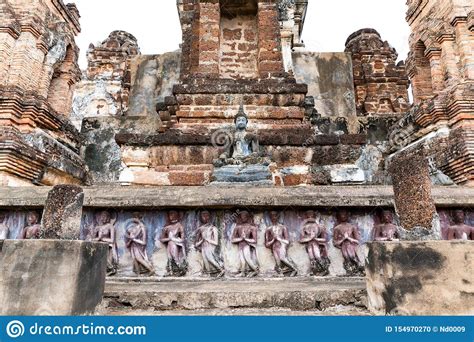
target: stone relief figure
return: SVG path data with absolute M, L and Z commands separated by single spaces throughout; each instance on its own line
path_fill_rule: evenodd
M 27 213 L 26 220 L 26 225 L 22 230 L 20 234 L 20 238 L 23 239 L 39 239 L 40 237 L 40 232 L 41 226 L 39 220 L 40 220 L 40 216 L 38 212 L 34 211 L 31 211 Z
M 300 243 L 304 244 L 310 260 L 312 273 L 316 276 L 325 276 L 329 275 L 330 260 L 328 256 L 328 244 L 327 246 L 328 236 L 327 231 L 325 227 L 320 225 L 316 222 L 316 212 L 313 210 L 308 210 L 305 214 L 305 219 L 302 224 L 301 231 Z
M 149 258 L 146 250 L 147 240 L 147 232 L 140 213 L 135 212 L 132 219 L 128 224 L 125 236 L 125 244 L 131 255 L 133 260 L 133 270 L 135 274 L 151 276 L 155 274 L 154 268 Z
M 399 232 L 399 228 L 393 222 L 393 213 L 389 210 L 382 210 L 379 214 L 380 220 L 380 224 L 376 225 L 374 228 L 373 236 L 375 241 L 399 241 L 400 237 Z
M 241 105 L 239 111 L 234 118 L 235 130 L 232 138 L 228 137 L 225 138 L 231 140 L 227 145 L 227 149 L 214 163 L 217 168 L 226 165 L 246 165 L 250 164 L 269 165 L 270 162 L 268 158 L 262 156 L 260 149 L 258 140 L 256 135 L 247 131 L 248 122 L 248 118 L 244 110 L 243 105 Z
M 474 227 L 465 224 L 465 214 L 463 210 L 453 210 L 452 216 L 454 224 L 449 227 L 448 234 L 448 240 L 474 240 Z
M 271 211 L 269 214 L 272 226 L 268 227 L 265 233 L 265 246 L 271 250 L 276 264 L 275 269 L 277 273 L 293 277 L 297 275 L 297 267 L 288 255 L 288 249 L 290 244 L 288 231 L 287 227 L 279 222 L 280 214 L 276 211 Z
M 231 242 L 234 244 L 238 245 L 240 264 L 240 273 L 242 277 L 254 277 L 258 275 L 259 271 L 259 264 L 257 254 L 257 227 L 254 223 L 248 211 L 242 210 L 244 211 L 239 211 L 236 225 L 233 231 Z
M 168 212 L 168 224 L 163 228 L 160 239 L 159 241 L 166 247 L 168 260 L 167 267 L 167 276 L 175 276 L 180 277 L 186 274 L 188 267 L 186 256 L 184 236 L 184 228 L 180 221 L 180 217 L 178 212 L 174 210 Z
M 4 240 L 8 239 L 9 235 L 9 228 L 6 223 L 7 216 L 6 212 L 2 211 L 0 211 L 0 240 Z
M 337 223 L 333 232 L 333 243 L 335 247 L 341 250 L 344 260 L 344 267 L 348 275 L 351 276 L 364 275 L 364 269 L 357 254 L 357 250 L 361 240 L 360 233 L 357 227 L 349 222 L 349 211 L 342 209 L 337 212 Z
M 108 251 L 107 262 L 107 276 L 112 276 L 117 273 L 119 260 L 116 239 L 116 230 L 115 228 L 116 216 L 113 218 L 110 212 L 106 210 L 98 212 L 95 218 L 96 222 L 96 225 L 89 229 L 89 234 L 87 238 L 88 241 L 93 241 L 107 243 L 109 247 Z
M 225 270 L 223 261 L 218 250 L 219 244 L 218 240 L 219 236 L 217 227 L 211 223 L 211 215 L 209 211 L 204 210 L 199 213 L 199 218 L 201 226 L 197 229 L 194 246 L 201 254 L 203 262 L 203 267 L 202 274 L 217 277 L 221 277 L 225 275 Z

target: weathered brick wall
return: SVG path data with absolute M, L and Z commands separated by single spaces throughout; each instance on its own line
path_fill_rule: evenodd
M 430 60 L 425 55 L 426 47 L 423 42 L 419 41 L 416 45 L 413 52 L 412 63 L 417 65 L 416 70 L 416 77 L 412 70 L 410 75 L 411 79 L 414 100 L 415 104 L 418 104 L 424 100 L 429 99 L 433 96 L 433 82 L 431 72 L 431 67 Z
M 65 4 L 60 0 L 40 0 L 36 1 L 16 0 L 5 0 L 0 3 L 0 164 L 0 183 L 6 185 L 45 184 L 82 182 L 85 177 L 84 163 L 78 156 L 79 135 L 71 126 L 67 118 L 69 114 L 72 96 L 75 84 L 80 78 L 80 72 L 77 61 L 79 51 L 74 39 L 80 31 L 79 13 L 74 4 Z
M 98 80 L 102 79 L 123 81 L 124 80 L 128 71 L 129 58 L 138 55 L 140 52 L 136 38 L 132 35 L 124 31 L 113 31 L 100 45 L 96 46 L 91 44 L 87 53 L 88 65 L 86 73 L 87 80 Z
M 178 5 L 183 34 L 182 80 L 191 77 L 220 78 L 260 78 L 285 77 L 284 72 L 280 26 L 278 6 L 276 2 L 267 0 L 251 0 L 235 3 L 225 0 L 218 1 L 188 0 L 181 0 Z M 257 54 L 257 60 L 256 73 L 253 57 Z
M 29 1 L 5 0 L 0 6 L 1 15 L 0 31 L 0 56 L 5 57 L 0 60 L 0 75 L 3 71 L 3 77 L 0 78 L 0 86 L 14 86 L 26 91 L 34 92 L 40 96 L 49 99 L 53 109 L 63 115 L 68 115 L 70 102 L 75 84 L 79 79 L 80 73 L 77 63 L 78 49 L 73 37 L 80 31 L 77 8 L 73 4 L 65 5 L 59 0 L 41 1 L 36 4 Z M 65 99 L 65 104 L 59 104 L 58 98 Z M 56 81 L 61 81 L 62 86 L 58 87 Z M 59 94 L 55 91 L 64 87 Z M 66 50 L 68 54 L 66 59 Z
M 432 1 L 424 0 L 409 0 L 408 7 L 407 20 L 413 30 L 410 39 L 410 45 L 411 51 L 407 60 L 410 77 L 413 81 L 415 102 L 418 103 L 441 92 L 447 87 L 455 85 L 463 79 L 474 80 L 474 55 L 473 51 L 474 37 L 469 28 L 469 15 L 474 9 L 472 2 L 468 0 L 436 0 Z M 428 62 L 430 66 L 430 73 L 426 72 Z M 431 83 L 431 94 L 429 89 L 427 83 Z
M 349 134 L 340 136 L 325 134 L 315 136 L 313 128 L 301 125 L 296 127 L 277 126 L 272 129 L 265 128 L 252 130 L 259 138 L 262 150 L 265 154 L 273 156 L 270 168 L 273 184 L 279 186 L 313 185 L 347 183 L 358 184 L 366 182 L 362 170 L 356 167 L 363 162 L 367 140 L 364 134 Z M 189 129 L 173 128 L 159 134 L 142 134 L 120 133 L 116 135 L 115 140 L 121 147 L 122 162 L 126 165 L 128 176 L 133 184 L 152 185 L 207 185 L 213 181 L 212 177 L 214 170 L 213 162 L 223 151 L 222 146 L 217 146 L 214 140 L 217 133 L 223 134 L 223 130 L 201 126 L 195 126 Z M 344 173 L 356 172 L 358 177 L 352 177 Z
M 182 84 L 177 84 L 173 89 L 173 96 L 159 104 L 159 113 L 167 128 L 175 124 L 184 125 L 212 125 L 216 126 L 231 123 L 240 104 L 244 104 L 249 117 L 254 124 L 279 125 L 298 125 L 304 121 L 305 109 L 305 96 L 308 87 L 296 83 L 294 78 L 284 71 L 278 5 L 275 1 L 263 0 L 244 0 L 240 1 L 218 0 L 180 0 L 178 6 L 183 33 L 181 76 Z M 262 83 L 254 82 L 259 79 Z
M 277 5 L 274 1 L 260 1 L 258 4 L 258 63 L 259 77 L 264 78 L 280 77 L 284 76 L 284 70 L 281 39 Z
M 213 77 L 217 77 L 219 74 L 219 46 L 220 6 L 218 2 L 198 2 L 197 4 L 196 23 L 194 29 L 197 40 L 195 44 L 197 44 L 196 56 L 192 63 L 193 67 L 193 72 L 200 76 Z
M 346 51 L 352 54 L 354 81 L 356 93 L 356 105 L 358 115 L 378 114 L 405 113 L 408 109 L 409 105 L 408 92 L 409 81 L 403 63 L 397 63 L 398 54 L 394 48 L 390 46 L 388 42 L 382 40 L 380 34 L 376 31 L 372 29 L 362 29 L 350 35 L 346 42 Z
M 130 67 L 132 58 L 139 55 L 140 52 L 137 40 L 133 35 L 124 31 L 114 31 L 102 42 L 97 46 L 91 44 L 87 53 L 88 65 L 84 79 L 77 85 L 72 106 L 72 112 L 71 117 L 75 126 L 80 129 L 82 121 L 85 117 L 108 116 L 123 116 L 128 109 L 130 90 Z
M 474 129 L 474 110 L 472 106 L 474 99 L 474 36 L 471 23 L 474 4 L 468 0 L 409 0 L 407 18 L 412 31 L 410 38 L 410 51 L 407 61 L 407 69 L 412 82 L 414 98 L 416 106 L 401 122 L 409 122 L 415 129 L 407 133 L 406 128 L 402 123 L 402 133 L 409 136 L 403 145 L 414 142 L 422 146 L 426 145 L 426 139 L 431 142 L 426 154 L 435 161 L 437 167 L 458 184 L 474 185 L 474 138 L 472 133 Z M 438 144 L 436 136 L 442 133 L 449 137 L 447 144 Z
M 26 91 L 33 91 L 38 90 L 38 79 L 42 72 L 43 61 L 46 53 L 36 47 L 37 39 L 31 32 L 22 32 L 16 41 L 11 56 L 9 63 L 8 77 L 3 81 L 4 85 L 14 85 Z
M 257 47 L 257 24 L 255 16 L 240 16 L 233 18 L 222 17 L 220 31 L 221 29 L 220 49 L 221 53 L 220 60 L 220 76 L 224 78 L 230 78 L 234 79 L 245 78 L 258 78 L 258 72 L 257 58 L 258 54 Z

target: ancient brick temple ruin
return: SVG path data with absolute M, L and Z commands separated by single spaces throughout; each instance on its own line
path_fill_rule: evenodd
M 74 4 L 65 5 L 60 1 L 29 2 L 25 1 L 2 1 L 0 5 L 1 20 L 0 25 L 0 71 L 0 147 L 0 164 L 1 184 L 5 186 L 50 185 L 61 183 L 73 183 L 82 184 L 86 179 L 86 165 L 79 153 L 81 139 L 78 131 L 71 124 L 68 118 L 70 114 L 73 94 L 75 84 L 81 80 L 81 72 L 77 64 L 79 50 L 75 42 L 75 36 L 80 32 L 79 13 Z
M 474 84 L 473 86 L 474 66 L 473 44 L 474 40 L 472 19 L 473 15 L 473 7 L 471 1 L 408 1 L 407 20 L 413 30 L 410 39 L 410 53 L 407 60 L 407 72 L 412 82 L 414 101 L 414 105 L 404 116 L 399 124 L 407 133 L 407 143 L 414 143 L 414 148 L 425 150 L 427 156 L 436 167 L 452 179 L 456 184 L 472 186 L 474 177 L 474 139 L 472 131 Z
M 472 276 L 474 227 L 474 7 L 470 0 L 408 0 L 407 20 L 411 27 L 410 52 L 406 61 L 400 61 L 396 50 L 374 29 L 364 28 L 349 35 L 343 52 L 323 53 L 306 50 L 302 37 L 308 6 L 318 6 L 305 0 L 177 0 L 182 35 L 180 50 L 158 55 L 143 55 L 133 34 L 118 30 L 87 50 L 88 68 L 81 73 L 77 64 L 79 51 L 73 39 L 80 32 L 78 8 L 61 0 L 3 0 L 0 4 L 0 232 L 0 241 L 53 236 L 58 239 L 108 242 L 107 280 L 102 310 L 186 310 L 230 307 L 330 311 L 341 305 L 352 313 L 365 312 L 368 305 L 373 312 L 412 314 L 473 313 Z M 148 298 L 138 285 L 136 292 L 128 293 L 130 277 L 147 276 L 160 296 Z M 246 277 L 258 296 L 235 292 L 237 277 Z M 407 257 L 422 258 L 418 268 L 406 265 Z M 440 291 L 444 306 L 430 298 L 433 290 Z M 185 280 L 193 280 L 200 289 L 187 289 Z M 421 304 L 415 309 L 408 304 L 413 297 Z M 271 278 L 283 287 L 262 281 Z M 223 278 L 219 286 L 209 280 Z M 367 272 L 367 287 L 361 277 Z M 393 284 L 404 284 L 394 291 Z

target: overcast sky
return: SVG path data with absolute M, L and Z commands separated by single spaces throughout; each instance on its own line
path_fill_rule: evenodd
M 79 0 L 69 1 L 65 2 L 75 2 L 80 10 L 82 31 L 77 41 L 81 49 L 80 63 L 82 69 L 87 65 L 85 54 L 90 43 L 96 43 L 105 39 L 112 30 L 124 30 L 137 37 L 142 54 L 157 54 L 178 49 L 181 41 L 181 33 L 175 0 Z M 346 39 L 353 32 L 361 28 L 369 27 L 378 30 L 384 40 L 388 40 L 390 44 L 396 48 L 399 53 L 399 59 L 405 59 L 408 51 L 408 44 L 409 28 L 405 21 L 406 0 L 309 0 L 309 6 L 303 36 L 308 50 L 321 52 L 334 51 L 343 51 Z

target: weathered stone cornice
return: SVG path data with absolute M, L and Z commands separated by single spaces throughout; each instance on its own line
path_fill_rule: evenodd
M 239 80 L 225 79 L 203 80 L 195 79 L 191 82 L 175 85 L 173 88 L 173 94 L 243 94 L 278 94 L 299 93 L 306 94 L 308 91 L 308 86 L 305 84 L 299 84 L 294 80 L 291 81 L 287 80 L 283 81 L 273 80 Z
M 15 130 L 11 129 L 0 128 L 0 171 L 6 172 L 31 181 L 34 181 L 38 179 L 47 163 L 47 155 L 26 144 Z
M 466 23 L 468 21 L 468 17 L 466 16 L 455 16 L 450 22 L 450 23 L 452 26 L 456 26 L 460 23 Z
M 166 208 L 200 208 L 204 207 L 217 208 L 245 207 L 249 208 L 264 207 L 321 207 L 326 208 L 349 207 L 393 207 L 393 191 L 391 186 L 319 186 L 297 187 L 255 187 L 251 188 L 235 186 L 221 187 L 207 186 L 185 187 L 148 187 L 97 186 L 84 188 L 84 206 L 91 208 L 147 208 L 151 209 Z M 50 187 L 0 187 L 0 207 L 43 207 Z M 437 186 L 432 189 L 433 199 L 438 207 L 474 207 L 474 187 L 441 187 Z
M 0 32 L 9 34 L 10 35 L 15 39 L 18 39 L 21 33 L 21 28 L 19 24 L 17 23 L 15 24 L 11 24 L 7 26 L 0 26 Z
M 24 120 L 29 120 L 36 125 L 36 126 L 55 131 L 64 131 L 74 140 L 78 140 L 79 134 L 69 122 L 67 118 L 60 115 L 53 110 L 45 98 L 43 98 L 33 93 L 25 92 L 16 87 L 0 87 L 0 115 L 9 115 Z

